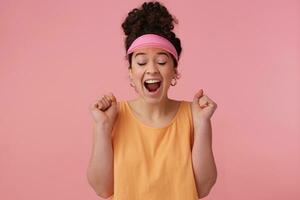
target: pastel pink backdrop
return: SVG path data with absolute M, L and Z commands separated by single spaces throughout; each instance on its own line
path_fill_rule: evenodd
M 118 100 L 135 98 L 135 93 L 129 84 L 121 24 L 129 11 L 144 1 L 89 1 L 77 0 L 43 1 L 31 0 L 25 1 L 1 0 L 0 5 L 0 134 L 0 198 L 7 200 L 29 199 L 34 200 L 99 199 L 87 182 L 86 170 L 90 154 L 92 138 L 92 120 L 88 107 L 97 97 L 112 90 Z M 170 90 L 170 98 L 191 100 L 198 89 L 203 88 L 205 93 L 219 105 L 213 117 L 213 146 L 218 172 L 218 180 L 206 199 L 211 200 L 300 200 L 300 155 L 300 33 L 300 2 L 295 0 L 271 0 L 249 1 L 234 0 L 222 1 L 170 1 L 162 1 L 180 22 L 175 28 L 175 32 L 182 41 L 183 51 L 179 66 L 182 76 L 177 86 Z

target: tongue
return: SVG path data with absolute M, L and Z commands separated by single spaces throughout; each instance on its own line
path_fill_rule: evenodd
M 146 83 L 146 88 L 151 92 L 155 91 L 159 88 L 160 84 L 158 83 L 148 83 L 147 85 Z

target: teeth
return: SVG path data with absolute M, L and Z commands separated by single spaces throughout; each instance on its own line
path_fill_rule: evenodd
M 147 80 L 144 82 L 149 83 L 155 83 L 160 82 L 160 80 L 150 79 L 151 80 Z

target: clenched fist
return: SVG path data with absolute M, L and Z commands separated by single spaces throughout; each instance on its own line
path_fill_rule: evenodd
M 112 93 L 108 93 L 110 94 L 104 95 L 90 106 L 90 110 L 95 123 L 101 127 L 108 129 L 106 128 L 112 129 L 115 121 L 117 117 L 118 113 L 118 104 L 115 97 Z

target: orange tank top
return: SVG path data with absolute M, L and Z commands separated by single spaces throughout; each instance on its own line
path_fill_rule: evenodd
M 182 101 L 175 116 L 169 124 L 162 128 L 149 127 L 140 121 L 135 115 L 129 106 L 128 101 L 120 101 L 120 107 L 119 114 L 113 129 L 113 138 L 112 138 L 114 154 L 114 193 L 111 197 L 112 200 L 197 200 L 198 198 L 192 165 L 192 161 L 193 129 L 192 117 L 189 102 Z

